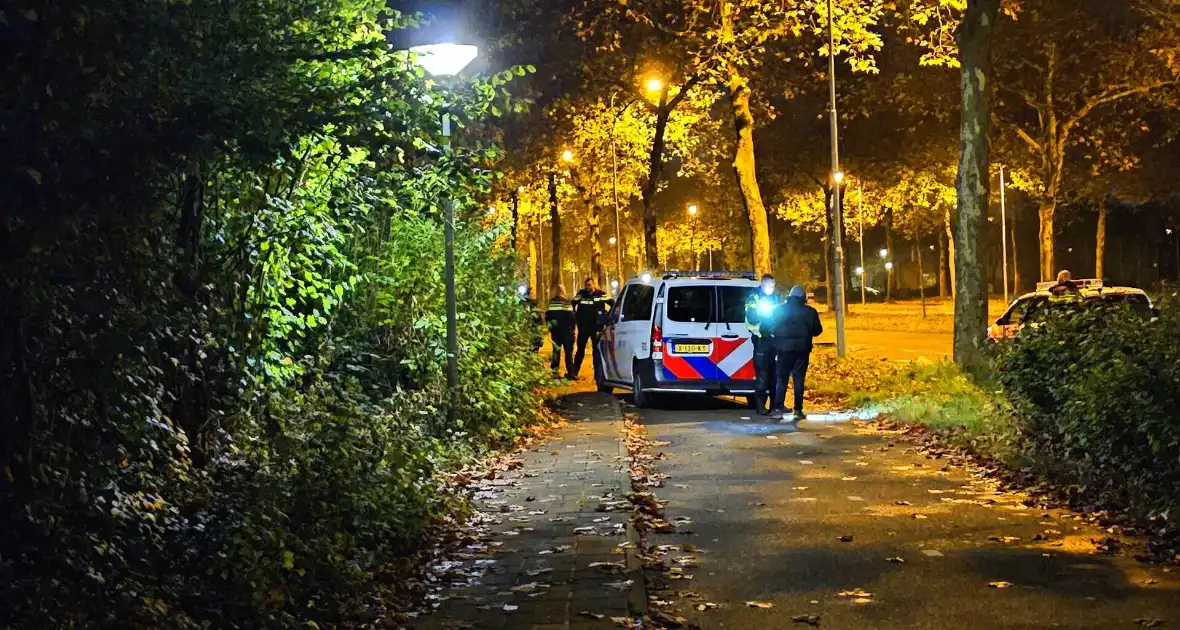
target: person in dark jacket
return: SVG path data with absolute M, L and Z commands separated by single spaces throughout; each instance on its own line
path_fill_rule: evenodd
M 756 392 L 754 396 L 755 411 L 762 416 L 770 412 L 766 407 L 768 399 L 773 401 L 774 381 L 775 351 L 770 341 L 773 324 L 772 318 L 775 309 L 781 302 L 775 291 L 775 277 L 770 274 L 764 274 L 761 279 L 760 288 L 750 294 L 745 304 L 745 325 L 750 332 L 753 346 L 755 372 L 756 376 Z
M 550 366 L 556 374 L 559 370 L 562 350 L 564 351 L 566 378 L 571 379 L 576 377 L 573 368 L 573 353 L 575 326 L 573 307 L 566 295 L 565 285 L 558 284 L 554 295 L 548 304 L 545 316 L 546 323 L 550 333 L 553 347 Z
M 580 374 L 581 367 L 584 359 L 587 341 L 591 344 L 595 375 L 599 377 L 598 344 L 599 330 L 602 318 L 613 303 L 612 299 L 603 291 L 597 287 L 592 278 L 587 278 L 582 289 L 578 293 L 572 301 L 577 327 L 576 354 L 574 360 L 572 373 L 575 377 Z
M 806 417 L 803 411 L 805 380 L 814 338 L 821 334 L 823 329 L 817 311 L 806 303 L 806 293 L 802 285 L 796 285 L 790 290 L 786 302 L 775 309 L 772 337 L 777 356 L 778 369 L 772 406 L 772 415 L 784 416 L 791 411 L 784 408 L 788 377 L 793 380 L 794 408 L 794 420 L 801 420 Z

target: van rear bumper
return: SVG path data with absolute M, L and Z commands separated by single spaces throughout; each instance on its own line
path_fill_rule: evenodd
M 732 394 L 744 395 L 757 393 L 757 382 L 753 380 L 711 380 L 697 379 L 661 380 L 657 379 L 652 386 L 643 391 L 664 392 L 698 393 L 711 395 Z

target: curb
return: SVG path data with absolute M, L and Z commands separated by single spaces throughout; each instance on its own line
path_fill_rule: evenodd
M 628 611 L 632 617 L 644 617 L 649 613 L 643 565 L 638 556 L 639 546 L 641 541 L 639 532 L 635 529 L 633 519 L 627 518 L 626 539 L 629 544 L 625 554 L 626 572 L 628 579 L 632 580 L 632 584 L 627 594 Z M 619 400 L 611 395 L 611 406 L 614 417 L 620 461 L 619 476 L 623 494 L 630 493 L 632 488 L 627 446 L 624 433 L 623 414 Z

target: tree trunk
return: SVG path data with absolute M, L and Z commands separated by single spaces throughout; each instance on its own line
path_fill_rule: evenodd
M 538 255 L 535 241 L 530 238 L 529 245 L 528 265 L 529 265 L 527 278 L 532 282 L 539 283 L 541 280 L 537 264 L 538 262 Z M 540 286 L 538 283 L 533 289 L 534 296 L 539 302 L 541 297 Z
M 945 298 L 948 296 L 949 283 L 948 276 L 947 235 L 945 231 L 940 230 L 936 230 L 936 234 L 939 251 L 938 270 L 937 274 L 938 280 L 939 298 Z
M 834 266 L 834 258 L 832 255 L 833 228 L 832 223 L 832 214 L 829 209 L 825 214 L 825 237 L 823 241 L 824 261 L 826 292 L 825 290 L 825 303 L 829 309 L 833 308 L 833 276 L 832 269 Z M 832 201 L 832 192 L 829 187 L 825 203 L 825 207 L 830 209 Z
M 551 291 L 556 291 L 556 287 L 561 283 L 562 258 L 561 253 L 561 219 L 559 213 L 556 174 L 551 172 L 549 176 L 549 191 L 551 231 L 551 268 L 550 273 Z
M 1056 278 L 1054 243 L 1054 232 L 1055 212 L 1057 203 L 1055 198 L 1047 195 L 1041 202 L 1039 208 L 1039 227 L 1040 281 L 1050 281 Z
M 518 242 L 519 205 L 519 194 L 515 190 L 512 194 L 512 214 L 511 235 L 510 246 L 513 253 L 516 254 Z
M 957 201 L 957 215 L 955 223 L 955 287 L 953 355 L 955 362 L 965 367 L 979 367 L 985 360 L 980 344 L 987 322 L 987 295 L 979 259 L 984 223 L 989 201 L 989 171 L 990 147 L 989 138 L 991 86 L 988 82 L 992 75 L 991 43 L 994 24 L 1002 0 L 968 0 L 965 14 L 956 34 L 960 50 L 962 110 L 959 166 L 956 183 Z
M 767 215 L 756 177 L 754 142 L 753 138 L 754 122 L 749 104 L 751 92 L 746 80 L 731 66 L 728 85 L 736 133 L 733 167 L 738 181 L 743 205 L 747 213 L 750 227 L 753 269 L 757 275 L 770 272 L 770 246 Z
M 653 143 L 649 160 L 649 173 L 642 193 L 644 240 L 644 258 L 647 269 L 653 271 L 659 267 L 657 232 L 657 218 L 654 205 L 654 200 L 663 166 L 664 138 L 670 110 L 666 105 L 667 97 L 667 88 L 665 87 L 656 116 Z
M 1096 255 L 1095 278 L 1100 280 L 1104 278 L 1104 261 L 1106 246 L 1107 212 L 1108 197 L 1104 194 L 1100 199 L 1098 205 L 1098 216 L 1096 236 Z
M 923 252 L 921 246 L 921 240 L 920 231 L 915 230 L 914 236 L 915 238 L 915 246 L 918 270 L 918 283 L 922 313 L 922 317 L 926 318 L 926 305 L 924 279 L 923 256 Z
M 953 301 L 955 296 L 956 278 L 956 265 L 954 223 L 950 208 L 948 207 L 945 212 L 945 233 L 947 245 L 947 265 L 950 293 Z
M 1012 255 L 1013 293 L 1014 297 L 1020 295 L 1021 278 L 1017 248 L 1016 229 L 1017 212 L 1011 212 L 1011 239 L 1010 239 Z

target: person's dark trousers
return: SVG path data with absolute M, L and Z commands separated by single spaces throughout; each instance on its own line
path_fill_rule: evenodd
M 574 368 L 572 374 L 579 375 L 585 357 L 585 353 L 587 342 L 591 343 L 592 355 L 592 359 L 595 363 L 595 368 L 597 371 L 598 343 L 598 335 L 596 330 L 592 327 L 583 327 L 579 325 L 577 333 L 576 354 L 573 364 Z
M 778 370 L 774 395 L 775 408 L 781 409 L 785 403 L 787 382 L 789 377 L 793 382 L 793 410 L 796 415 L 801 415 L 803 411 L 806 372 L 809 365 L 810 352 L 804 351 L 780 351 L 777 354 Z
M 767 401 L 773 399 L 774 387 L 774 374 L 775 352 L 771 341 L 758 335 L 753 335 L 752 339 L 754 346 L 754 363 L 756 378 L 756 401 L 757 411 L 762 412 L 768 411 L 766 405 Z M 774 408 L 772 404 L 770 411 Z
M 573 367 L 574 367 L 573 357 L 574 343 L 572 336 L 564 337 L 559 337 L 555 336 L 551 338 L 553 347 L 550 364 L 551 369 L 555 371 L 559 369 L 561 361 L 561 355 L 564 350 L 565 367 L 567 375 L 574 375 Z

